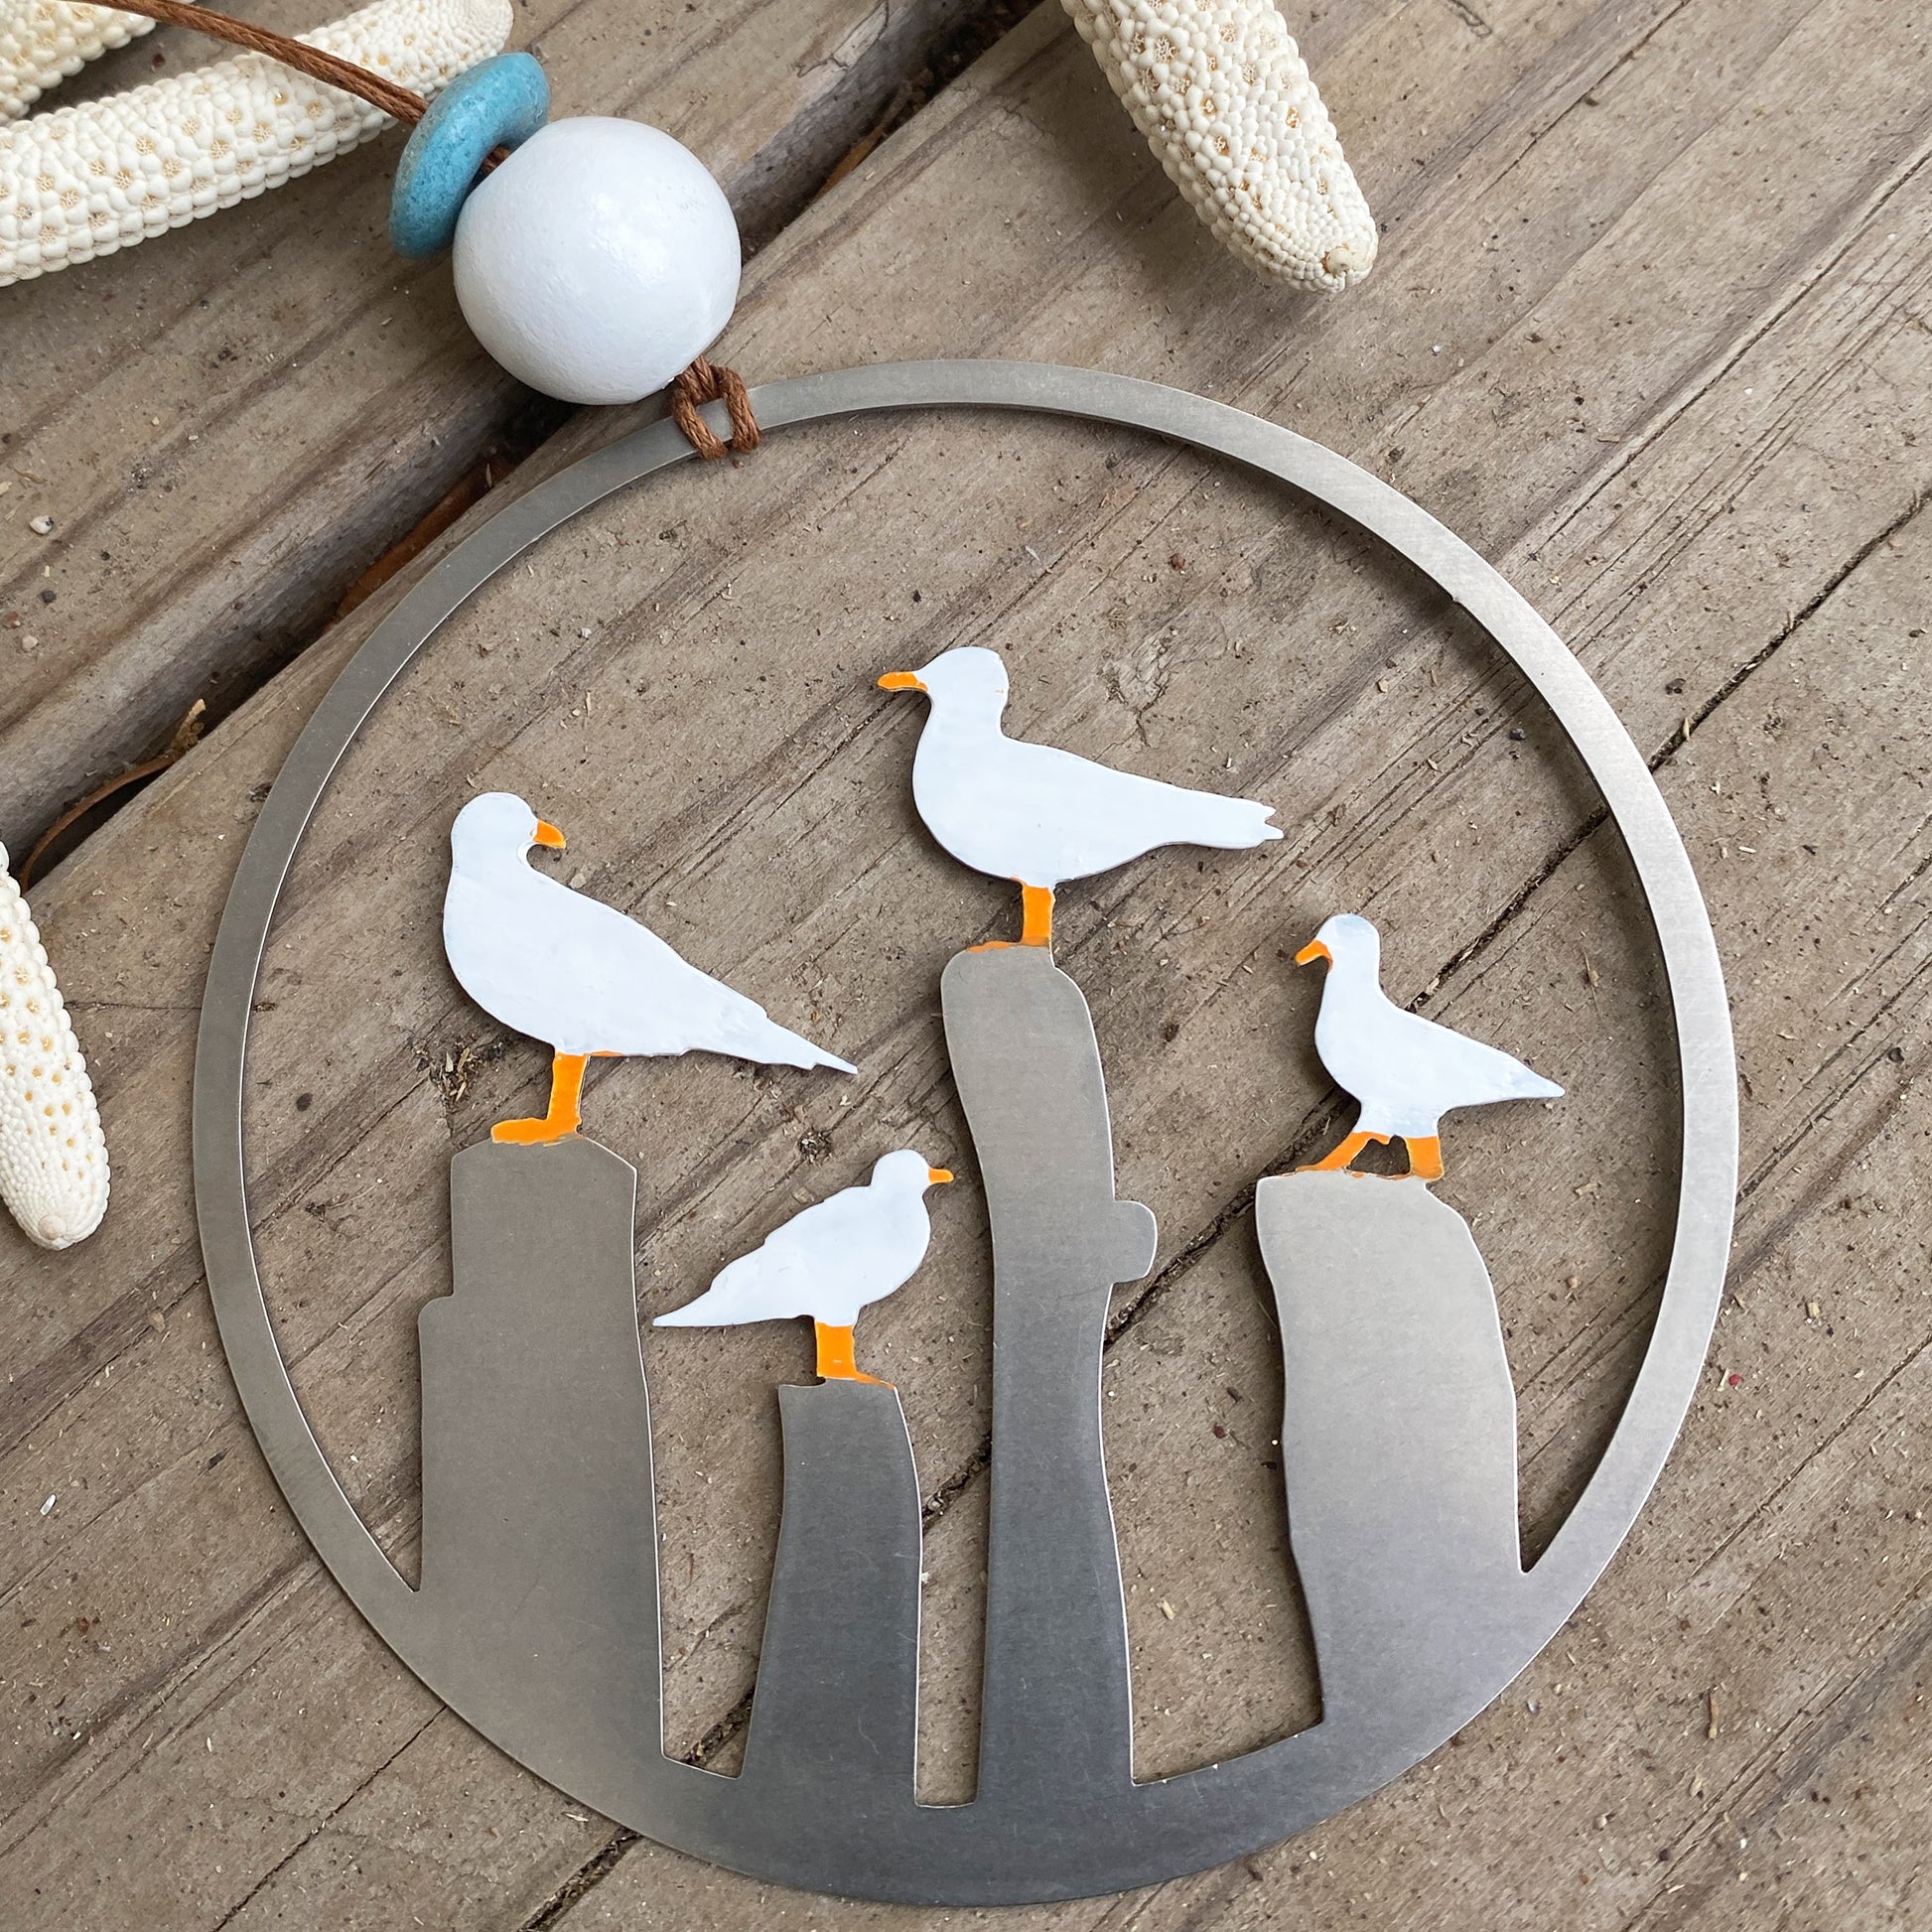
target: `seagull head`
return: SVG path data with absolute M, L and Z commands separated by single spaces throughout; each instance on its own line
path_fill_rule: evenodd
M 897 671 L 887 673 L 878 680 L 881 688 L 897 691 L 920 691 L 929 696 L 936 706 L 951 705 L 976 710 L 990 710 L 996 717 L 1005 708 L 1009 690 L 1006 666 L 996 651 L 980 646 L 961 646 L 942 653 L 917 672 Z
M 1313 939 L 1296 954 L 1296 964 L 1306 964 L 1322 959 L 1332 966 L 1366 969 L 1371 976 L 1379 975 L 1379 937 L 1376 927 L 1362 915 L 1351 913 L 1338 913 L 1323 922 Z
M 540 818 L 523 799 L 507 791 L 483 793 L 466 804 L 455 820 L 451 834 L 453 859 L 458 867 L 469 871 L 480 865 L 520 860 L 533 843 L 559 852 L 565 848 L 564 835 L 554 825 Z
M 873 1167 L 870 1184 L 892 1191 L 922 1194 L 928 1186 L 950 1182 L 954 1178 L 950 1171 L 929 1166 L 923 1156 L 912 1150 L 900 1150 L 882 1157 Z

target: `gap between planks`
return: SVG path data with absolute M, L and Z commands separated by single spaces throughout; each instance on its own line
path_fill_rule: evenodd
M 189 484 L 189 535 L 150 560 L 131 523 L 94 559 L 110 522 L 105 498 L 69 510 L 82 479 L 49 497 L 57 534 L 0 563 L 0 604 L 49 636 L 22 669 L 45 676 L 70 625 L 94 636 L 92 655 L 61 662 L 62 679 L 19 709 L 0 707 L 0 816 L 9 848 L 21 857 L 68 804 L 151 755 L 195 697 L 207 700 L 211 727 L 312 647 L 356 582 L 403 545 L 475 474 L 518 465 L 578 413 L 511 383 L 442 319 L 448 274 L 423 266 L 422 348 L 432 367 L 369 399 L 396 419 L 379 429 L 365 418 L 345 426 L 335 448 L 304 450 L 296 471 L 248 489 L 205 451 L 221 443 L 220 411 L 259 406 L 261 383 L 221 404 L 214 393 L 152 399 L 180 423 L 146 448 L 125 427 L 66 422 L 63 440 L 92 435 L 96 470 L 127 466 L 135 482 L 114 511 L 139 510 L 152 478 L 156 498 Z M 817 15 L 850 21 L 838 46 L 792 50 L 797 65 L 763 74 L 774 31 L 757 6 L 674 30 L 693 42 L 664 67 L 647 39 L 589 72 L 572 16 L 520 18 L 513 40 L 535 38 L 578 111 L 626 111 L 604 94 L 637 65 L 643 91 L 700 83 L 711 97 L 699 107 L 666 91 L 650 114 L 710 151 L 782 105 L 791 112 L 745 160 L 720 169 L 751 259 L 800 215 L 851 154 L 915 115 L 1039 0 L 915 0 L 868 11 L 861 0 L 825 0 Z M 117 264 L 94 264 L 0 294 L 28 331 L 58 331 L 52 345 L 24 340 L 21 350 L 95 389 L 105 378 L 68 357 L 78 345 L 107 355 L 105 323 L 86 335 L 81 302 L 113 300 L 128 284 L 166 320 L 157 340 L 142 339 L 135 366 L 174 349 L 186 299 L 171 287 L 171 258 L 225 247 L 291 254 L 316 244 L 290 231 L 315 183 L 303 183 L 191 230 Z M 262 380 L 271 387 L 332 356 L 369 355 L 338 341 L 371 303 L 408 304 L 355 283 L 348 318 L 332 329 L 281 330 L 275 347 L 287 361 Z M 206 43 L 179 30 L 163 30 L 79 77 L 61 98 L 78 98 L 129 65 L 205 59 Z M 754 95 L 722 108 L 711 102 L 730 93 L 711 72 L 735 31 L 748 34 Z M 262 300 L 240 275 L 222 299 L 237 308 L 219 327 L 247 339 Z M 332 521 L 298 529 L 316 510 L 281 498 L 293 480 L 298 494 L 336 493 Z M 15 469 L 39 432 L 32 414 L 8 427 Z M 339 193 L 352 202 L 372 159 L 352 156 Z M 48 613 L 35 600 L 47 568 L 57 569 L 61 606 Z M 396 476 L 393 451 L 415 437 L 421 413 L 435 416 Z M 219 532 L 197 527 L 205 497 L 229 519 Z M 434 395 L 469 363 L 469 392 Z M 318 271 L 299 257 L 285 273 L 294 280 Z M 188 329 L 183 353 L 208 348 Z M 32 494 L 15 480 L 10 511 Z M 685 122 L 694 113 L 713 139 L 704 141 Z M 709 124 L 734 113 L 722 141 Z

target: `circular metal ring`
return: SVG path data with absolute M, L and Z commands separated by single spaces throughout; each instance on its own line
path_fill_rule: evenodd
M 1622 1541 L 1656 1479 L 1693 1396 L 1724 1286 L 1735 1183 L 1737 1119 L 1728 1011 L 1714 936 L 1689 858 L 1645 761 L 1584 667 L 1500 574 L 1416 504 L 1342 457 L 1259 417 L 1172 388 L 1109 374 L 1022 362 L 945 361 L 857 368 L 772 382 L 751 392 L 765 431 L 871 411 L 947 408 L 1032 411 L 1145 431 L 1273 477 L 1381 539 L 1440 587 L 1492 635 L 1556 715 L 1598 785 L 1644 890 L 1672 996 L 1680 1078 L 1682 1155 L 1674 1244 L 1649 1349 L 1596 1470 L 1515 1600 L 1472 1633 L 1456 1710 L 1365 1732 L 1322 1724 L 1226 1762 L 1131 1788 L 1126 1800 L 1069 1812 L 1029 1837 L 1025 1820 L 974 1836 L 973 1806 L 905 1808 L 916 1823 L 855 1863 L 793 1828 L 731 1816 L 717 1789 L 734 1783 L 658 1755 L 646 1775 L 625 1786 L 545 1749 L 466 1691 L 455 1708 L 538 1772 L 657 1841 L 780 1882 L 913 1903 L 991 1904 L 1060 1898 L 1151 1883 L 1252 1852 L 1332 1813 L 1405 1771 L 1489 1702 L 1560 1628 Z M 355 653 L 304 729 L 258 817 L 234 879 L 211 958 L 197 1052 L 194 1135 L 197 1207 L 209 1287 L 224 1346 L 256 1436 L 289 1502 L 323 1559 L 373 1626 L 434 1691 L 450 1673 L 412 1614 L 413 1594 L 357 1516 L 311 1433 L 274 1340 L 251 1239 L 242 1137 L 243 1073 L 252 1001 L 274 906 L 311 814 L 348 745 L 387 689 L 443 621 L 488 578 L 573 514 L 642 478 L 693 458 L 689 444 L 664 420 L 582 460 L 492 517 L 429 572 Z

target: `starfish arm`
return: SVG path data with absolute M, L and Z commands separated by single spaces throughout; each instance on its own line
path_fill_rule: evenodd
M 1367 275 L 1375 259 L 1378 230 L 1309 70 L 1272 0 L 1063 0 L 1066 10 L 1155 155 L 1206 225 L 1230 251 L 1270 278 L 1337 293 Z
M 274 187 L 351 150 L 389 125 L 389 117 L 372 104 L 286 69 L 264 56 L 248 53 L 136 88 L 0 126 L 0 201 L 15 217 L 0 233 L 0 287 L 124 248 Z M 377 4 L 300 38 L 420 92 L 433 92 L 503 45 L 513 21 L 509 0 L 379 0 Z M 168 160 L 150 170 L 130 165 L 137 148 Z M 24 75 L 0 66 L 0 93 L 18 89 Z

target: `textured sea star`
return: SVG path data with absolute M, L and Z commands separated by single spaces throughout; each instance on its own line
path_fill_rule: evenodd
M 8 872 L 5 848 L 0 846 L 0 1195 L 29 1238 L 45 1248 L 63 1249 L 92 1233 L 105 1211 L 109 1186 L 108 1158 L 89 1076 L 45 950 L 21 893 Z
M 1338 292 L 1368 274 L 1377 250 L 1377 226 L 1339 145 L 1331 120 L 1273 0 L 1063 0 L 1066 10 L 1160 162 L 1219 241 L 1263 273 L 1277 279 Z
M 0 0 L 0 122 L 17 118 L 45 91 L 102 54 L 152 30 L 153 21 L 78 0 Z
M 1220 241 L 1266 275 L 1336 291 L 1365 276 L 1375 259 L 1377 230 L 1321 99 L 1273 0 L 1063 0 L 1066 10 L 1168 173 Z M 0 132 L 0 286 L 108 252 L 251 196 L 347 151 L 386 122 L 380 110 L 249 54 L 212 67 Z M 427 92 L 501 46 L 510 26 L 508 0 L 386 0 L 305 39 Z M 137 17 L 72 0 L 0 0 L 0 122 L 16 117 L 52 83 L 149 27 Z
M 369 103 L 253 54 L 244 55 L 99 100 L 37 115 L 0 128 L 0 287 L 111 252 L 256 195 L 343 154 L 389 124 L 389 117 Z M 460 72 L 502 47 L 512 24 L 510 0 L 383 0 L 302 39 L 421 92 L 434 93 Z M 19 91 L 25 74 L 10 67 L 4 86 Z

